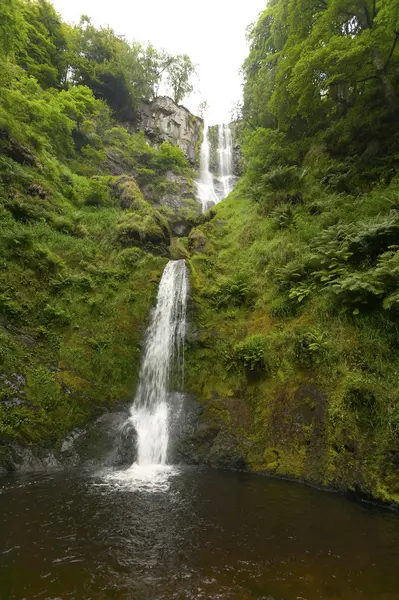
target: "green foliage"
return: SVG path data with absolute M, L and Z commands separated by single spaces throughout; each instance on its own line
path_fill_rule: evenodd
M 249 290 L 246 283 L 241 280 L 232 280 L 224 282 L 220 285 L 217 291 L 212 294 L 213 301 L 218 309 L 219 308 L 230 306 L 240 306 L 246 303 L 249 298 Z
M 143 133 L 133 135 L 114 120 L 130 117 L 139 100 L 153 96 L 173 57 L 139 44 L 130 45 L 108 28 L 96 29 L 85 17 L 76 28 L 64 24 L 46 0 L 6 0 L 0 3 L 0 269 L 0 435 L 29 444 L 54 445 L 70 430 L 130 397 L 137 379 L 140 357 L 138 346 L 163 268 L 171 241 L 168 219 L 144 199 L 168 192 L 173 184 L 169 175 L 191 179 L 193 174 L 182 150 L 166 142 L 158 149 L 150 146 Z M 122 175 L 115 178 L 113 160 Z M 23 383 L 15 391 L 14 379 Z
M 234 370 L 243 371 L 247 373 L 254 373 L 265 372 L 267 369 L 265 358 L 265 352 L 266 340 L 264 336 L 260 334 L 256 334 L 247 338 L 242 342 L 238 344 L 231 350 L 225 352 L 224 357 L 226 369 L 227 371 Z
M 65 82 L 67 69 L 66 57 L 67 53 L 67 43 L 62 22 L 51 4 L 45 0 L 32 1 L 20 0 L 17 3 L 17 9 L 22 15 L 27 34 L 25 43 L 19 45 L 16 55 L 17 62 L 44 87 L 55 87 Z
M 398 104 L 398 79 L 396 75 L 399 62 L 397 16 L 398 8 L 396 0 L 388 2 L 363 0 L 349 4 L 343 0 L 333 0 L 314 5 L 305 0 L 277 0 L 268 5 L 256 24 L 249 30 L 250 53 L 243 67 L 245 80 L 244 103 L 241 116 L 248 134 L 243 151 L 249 158 L 250 177 L 254 165 L 270 184 L 288 185 L 289 176 L 281 178 L 285 170 L 300 165 L 306 152 L 316 140 L 325 144 L 330 156 L 338 159 L 335 165 L 331 164 L 324 174 L 325 182 L 337 191 L 346 192 L 365 187 L 383 176 L 393 177 L 398 149 L 398 133 L 395 111 Z M 263 128 L 270 132 L 268 147 L 259 155 L 255 152 L 260 133 L 264 136 Z M 273 140 L 280 135 L 278 148 Z M 263 160 L 262 153 L 267 153 L 269 159 Z
M 263 181 L 273 190 L 277 191 L 290 189 L 294 186 L 299 186 L 300 180 L 300 175 L 297 168 L 292 166 L 279 166 L 269 171 L 263 176 Z
M 26 43 L 27 31 L 27 25 L 21 15 L 19 9 L 19 3 L 15 0 L 4 0 L 0 5 L 0 54 L 8 56 L 18 51 Z
M 295 341 L 295 354 L 299 362 L 304 365 L 307 366 L 318 364 L 328 355 L 328 350 L 329 348 L 326 334 L 324 332 L 312 331 L 308 331 L 299 335 Z
M 190 81 L 192 76 L 196 71 L 196 67 L 192 62 L 188 55 L 184 54 L 185 55 L 178 55 L 170 64 L 167 71 L 167 82 L 172 92 L 173 100 L 178 104 L 182 101 L 184 97 L 190 94 L 194 88 Z
M 213 219 L 196 230 L 208 240 L 202 254 L 191 259 L 193 292 L 198 312 L 195 317 L 200 339 L 187 350 L 186 387 L 215 412 L 222 404 L 227 410 L 219 426 L 249 444 L 242 452 L 253 469 L 272 470 L 279 475 L 303 478 L 343 489 L 356 486 L 377 497 L 392 500 L 398 497 L 392 453 L 398 452 L 397 377 L 399 366 L 397 308 L 398 293 L 396 212 L 399 182 L 395 179 L 360 196 L 335 193 L 321 185 L 318 176 L 329 162 L 321 146 L 314 146 L 304 161 L 305 174 L 301 183 L 302 203 L 275 202 L 282 190 L 265 190 L 264 183 L 259 183 L 259 200 L 253 203 L 257 179 L 253 170 L 250 183 L 247 172 L 232 194 L 215 208 Z M 241 282 L 251 290 L 249 298 L 234 304 L 230 299 L 227 286 L 226 301 L 219 305 L 216 300 L 224 282 Z M 267 447 L 277 450 L 274 461 L 264 459 Z M 287 212 L 290 226 L 275 221 Z M 215 281 L 223 282 L 215 290 Z M 258 139 L 268 139 L 261 132 Z M 267 159 L 267 149 L 260 150 Z

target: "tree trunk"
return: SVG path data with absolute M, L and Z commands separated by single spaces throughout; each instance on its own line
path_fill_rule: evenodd
M 398 104 L 398 99 L 394 88 L 386 72 L 387 63 L 385 64 L 380 51 L 376 46 L 372 50 L 372 56 L 375 68 L 376 68 L 376 75 L 380 82 L 383 88 L 386 101 L 391 108 L 395 108 Z M 361 26 L 363 30 L 374 28 L 374 14 L 370 17 L 366 4 L 362 4 L 355 14 L 356 18 Z M 395 48 L 396 42 L 393 47 L 393 50 Z M 373 8 L 373 13 L 376 11 Z
M 388 104 L 393 108 L 398 105 L 398 99 L 394 88 L 388 76 L 385 71 L 385 67 L 383 59 L 380 52 L 378 48 L 373 48 L 372 52 L 373 60 L 377 72 L 377 76 L 383 86 L 385 98 Z

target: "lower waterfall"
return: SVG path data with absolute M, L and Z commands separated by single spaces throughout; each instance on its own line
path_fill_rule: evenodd
M 172 408 L 178 412 L 181 407 L 175 405 L 180 401 L 181 395 L 175 393 L 172 407 L 169 387 L 171 374 L 175 376 L 177 385 L 182 387 L 184 382 L 184 342 L 186 327 L 186 310 L 188 286 L 188 272 L 185 260 L 169 261 L 165 269 L 159 286 L 156 305 L 152 313 L 147 333 L 144 356 L 141 367 L 138 388 L 131 412 L 131 420 L 137 433 L 137 466 L 165 465 L 167 461 Z

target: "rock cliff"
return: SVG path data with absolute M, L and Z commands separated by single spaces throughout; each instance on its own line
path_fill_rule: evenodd
M 176 104 L 170 97 L 159 97 L 150 102 L 142 102 L 139 107 L 135 124 L 136 131 L 143 131 L 152 144 L 157 145 L 165 141 L 168 141 L 179 146 L 185 153 L 191 164 L 196 164 L 197 160 L 197 152 L 198 144 L 201 138 L 203 123 L 202 119 L 193 115 L 190 111 L 183 106 Z

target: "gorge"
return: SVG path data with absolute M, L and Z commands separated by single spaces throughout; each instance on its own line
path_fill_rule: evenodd
M 398 600 L 399 412 L 399 177 L 397 0 L 349 3 L 333 0 L 311 5 L 304 0 L 272 0 L 247 30 L 249 50 L 242 68 L 243 94 L 230 121 L 202 101 L 198 116 L 184 106 L 195 86 L 195 63 L 187 56 L 133 41 L 85 17 L 75 24 L 64 22 L 47 0 L 6 0 L 0 4 L 0 599 L 57 599 L 183 600 Z M 174 12 L 168 4 L 169 27 L 189 11 Z M 217 21 L 216 4 L 213 25 L 221 38 L 228 27 Z M 219 64 L 214 86 L 222 85 L 224 73 Z M 194 39 L 196 23 L 189 21 L 184 28 Z M 201 29 L 201 53 L 210 49 L 205 43 Z

